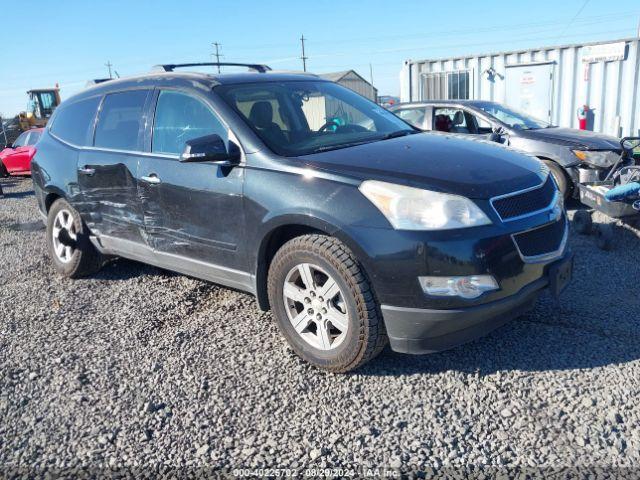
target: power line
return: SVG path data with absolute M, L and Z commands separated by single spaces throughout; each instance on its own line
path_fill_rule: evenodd
M 566 20 L 551 20 L 553 21 L 530 22 L 518 24 L 502 25 L 496 25 L 479 28 L 475 27 L 456 30 L 435 30 L 428 33 L 423 33 L 391 35 L 378 35 L 374 37 L 359 37 L 341 38 L 342 42 L 354 43 L 376 41 L 385 42 L 398 39 L 412 39 L 433 38 L 458 37 L 462 35 L 476 35 L 480 33 L 492 32 L 496 30 L 504 31 L 517 30 L 525 34 L 529 34 L 551 30 L 556 31 L 558 26 L 566 25 Z M 575 15 L 569 25 L 578 24 L 584 26 L 600 24 L 610 22 L 620 22 L 620 17 L 635 16 L 640 12 L 637 10 L 609 14 L 583 17 L 579 19 Z M 288 43 L 275 43 L 273 44 L 262 44 L 258 46 L 234 46 L 234 50 L 271 51 L 277 47 L 287 47 Z M 311 44 L 315 46 L 328 44 L 335 45 L 335 41 L 329 40 L 312 40 Z M 304 38 L 308 43 L 309 39 Z
M 301 39 L 302 56 L 300 57 L 303 63 L 303 71 L 306 72 L 306 60 L 309 58 L 305 56 L 305 40 L 304 35 L 302 35 L 300 41 Z
M 215 51 L 212 55 L 216 57 L 216 63 L 220 63 L 220 58 L 224 56 L 220 52 L 220 47 L 222 46 L 221 44 L 217 42 L 213 42 L 211 45 L 215 47 Z M 220 73 L 220 67 L 218 64 L 217 69 L 218 73 Z
M 585 8 L 589 2 L 591 0 L 585 0 L 582 6 L 575 15 L 570 21 L 563 29 L 558 37 L 559 39 L 563 35 L 579 16 Z

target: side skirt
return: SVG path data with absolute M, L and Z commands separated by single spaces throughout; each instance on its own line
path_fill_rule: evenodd
M 150 247 L 129 240 L 125 240 L 107 236 L 92 237 L 91 241 L 100 252 L 107 255 L 115 255 L 198 278 L 228 287 L 244 291 L 256 295 L 255 276 L 249 273 L 192 259 L 178 255 L 155 251 Z

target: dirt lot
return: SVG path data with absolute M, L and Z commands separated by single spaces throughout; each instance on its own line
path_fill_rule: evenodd
M 277 466 L 303 470 L 310 467 L 362 468 L 380 466 L 398 469 L 465 467 L 566 467 L 603 468 L 640 467 L 640 294 L 640 240 L 632 230 L 618 229 L 616 251 L 600 252 L 591 239 L 571 234 L 571 246 L 577 256 L 573 282 L 558 308 L 546 294 L 533 311 L 485 338 L 447 352 L 429 356 L 405 356 L 388 351 L 352 375 L 332 375 L 312 369 L 297 359 L 279 336 L 270 314 L 260 313 L 251 296 L 133 262 L 118 259 L 91 278 L 73 281 L 56 277 L 47 256 L 43 231 L 29 179 L 2 179 L 6 197 L 0 200 L 0 472 L 117 467 L 142 468 L 145 473 L 165 468 L 205 467 L 222 468 Z

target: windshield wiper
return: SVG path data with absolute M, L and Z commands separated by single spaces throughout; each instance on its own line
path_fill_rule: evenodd
M 391 132 L 384 135 L 380 137 L 372 138 L 362 141 L 352 142 L 340 144 L 330 145 L 318 147 L 314 149 L 311 153 L 318 153 L 326 151 L 338 149 L 351 147 L 388 139 L 404 136 L 420 132 L 413 130 L 401 130 L 399 131 Z
M 416 133 L 420 133 L 418 131 L 414 130 L 398 130 L 400 131 L 391 132 L 384 135 L 379 139 L 384 140 L 385 140 L 404 136 Z
M 354 142 L 346 143 L 331 145 L 323 146 L 313 149 L 311 153 L 318 153 L 326 151 L 338 149 L 351 147 L 365 144 L 373 142 L 378 139 L 368 139 L 370 140 Z

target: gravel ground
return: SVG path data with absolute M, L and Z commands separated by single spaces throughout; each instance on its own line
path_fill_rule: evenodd
M 574 280 L 558 306 L 545 294 L 534 311 L 482 339 L 450 351 L 429 356 L 407 356 L 387 351 L 353 374 L 333 375 L 310 368 L 291 353 L 278 333 L 270 314 L 260 313 L 254 299 L 248 295 L 130 261 L 116 260 L 92 278 L 73 281 L 55 276 L 45 249 L 44 231 L 28 179 L 1 179 L 7 197 L 0 200 L 0 474 L 64 469 L 122 467 L 145 474 L 167 468 L 198 468 L 279 467 L 303 470 L 312 467 L 354 468 L 383 467 L 406 471 L 431 467 L 442 473 L 454 468 L 498 473 L 506 469 L 579 468 L 628 473 L 640 470 L 640 372 L 639 313 L 640 243 L 637 232 L 624 228 L 617 229 L 618 245 L 614 252 L 598 251 L 591 238 L 572 235 L 570 241 L 576 256 Z

